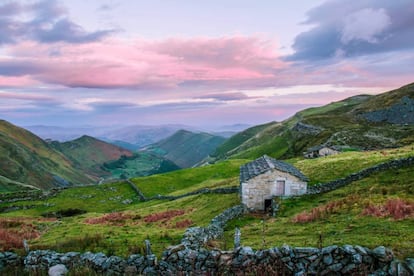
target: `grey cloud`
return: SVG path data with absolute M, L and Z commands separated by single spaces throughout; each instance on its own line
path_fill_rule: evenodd
M 101 112 L 112 112 L 130 108 L 135 108 L 138 106 L 136 105 L 131 103 L 125 102 L 95 102 L 97 103 L 92 103 L 88 105 L 92 106 L 96 111 Z
M 51 103 L 52 102 L 57 102 L 56 100 L 48 96 L 43 95 L 20 93 L 0 93 L 0 99 L 6 99 L 19 100 L 36 101 L 47 102 Z
M 414 48 L 414 6 L 411 0 L 398 0 L 394 1 L 380 0 L 342 1 L 335 0 L 333 1 L 328 1 L 320 6 L 313 9 L 307 15 L 308 17 L 304 24 L 310 24 L 315 25 L 311 29 L 298 35 L 295 39 L 293 46 L 295 53 L 286 59 L 290 60 L 298 61 L 303 60 L 313 61 L 328 59 L 338 57 L 353 57 L 378 53 L 405 50 Z M 359 26 L 352 26 L 352 20 L 360 22 Z M 372 18 L 363 18 L 364 15 Z
M 202 95 L 194 98 L 197 99 L 212 99 L 220 101 L 231 101 L 244 100 L 249 98 L 247 95 L 241 92 L 236 92 L 232 93 L 217 93 Z
M 10 61 L 0 61 L 0 75 L 5 76 L 20 76 L 37 73 L 41 72 L 44 68 L 41 65 L 28 62 L 29 61 L 22 62 L 18 61 L 14 61 L 8 60 Z
M 10 3 L 5 4 L 1 6 L 0 7 L 0 17 L 7 17 L 15 14 L 21 12 L 22 8 L 18 3 L 12 2 Z
M 29 4 L 21 5 L 14 3 L 0 4 L 0 45 L 14 42 L 21 39 L 29 39 L 45 43 L 57 42 L 82 43 L 99 40 L 113 32 L 113 30 L 103 30 L 92 32 L 88 32 L 74 22 L 69 19 L 66 9 L 56 1 L 52 0 L 48 1 L 47 0 Z M 31 19 L 26 21 L 21 18 L 31 16 Z
M 99 40 L 104 37 L 111 33 L 113 31 L 100 31 L 89 33 L 83 30 L 83 28 L 67 19 L 62 19 L 53 24 L 53 27 L 49 29 L 37 28 L 33 31 L 32 35 L 36 40 L 47 43 L 52 42 L 56 42 L 63 41 L 71 43 L 81 43 L 95 41 Z

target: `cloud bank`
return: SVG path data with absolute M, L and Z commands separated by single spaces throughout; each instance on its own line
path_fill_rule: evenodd
M 122 38 L 112 29 L 87 30 L 71 19 L 69 12 L 60 1 L 45 1 L 8 1 L 0 4 L 0 110 L 8 118 L 19 120 L 26 124 L 34 120 L 46 122 L 58 121 L 67 122 L 81 121 L 87 123 L 189 123 L 198 124 L 215 122 L 229 124 L 236 122 L 261 123 L 267 121 L 283 119 L 302 108 L 319 105 L 348 96 L 364 93 L 377 93 L 413 81 L 414 49 L 414 6 L 411 0 L 363 0 L 351 3 L 338 0 L 327 1 L 309 11 L 302 24 L 310 27 L 297 35 L 292 44 L 293 53 L 288 56 L 281 54 L 276 34 L 224 34 L 213 37 L 173 35 L 157 39 L 141 37 Z M 109 12 L 104 3 L 97 8 Z M 307 86 L 306 93 L 300 90 Z

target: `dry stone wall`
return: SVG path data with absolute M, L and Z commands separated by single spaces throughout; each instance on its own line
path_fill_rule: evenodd
M 159 261 L 152 255 L 132 255 L 125 259 L 117 256 L 107 256 L 101 253 L 93 253 L 87 252 L 82 254 L 74 252 L 62 253 L 46 250 L 31 251 L 25 258 L 21 258 L 13 253 L 0 253 L 0 263 L 10 262 L 16 265 L 16 260 L 29 271 L 47 271 L 62 265 L 66 267 L 69 271 L 75 268 L 87 267 L 99 274 L 110 275 L 238 275 L 245 273 L 271 275 L 392 275 L 405 276 L 414 275 L 414 259 L 407 258 L 404 262 L 395 259 L 391 251 L 382 246 L 371 250 L 366 247 L 346 245 L 340 247 L 335 245 L 322 248 L 304 247 L 293 247 L 285 246 L 256 251 L 249 247 L 238 247 L 231 251 L 209 250 L 204 248 L 192 249 L 180 244 L 165 251 Z
M 392 160 L 388 162 L 382 163 L 366 169 L 364 169 L 356 173 L 354 173 L 346 177 L 329 182 L 308 187 L 307 194 L 318 194 L 328 192 L 340 188 L 349 184 L 355 181 L 357 181 L 369 176 L 375 173 L 379 173 L 379 172 L 391 169 L 397 169 L 412 166 L 414 165 L 414 157 L 407 157 L 409 158 L 404 158 Z

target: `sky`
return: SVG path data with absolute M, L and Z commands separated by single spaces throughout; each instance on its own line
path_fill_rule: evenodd
M 214 127 L 239 123 L 254 125 L 272 121 L 280 121 L 307 107 L 318 106 L 359 94 L 375 94 L 394 89 L 414 81 L 414 2 L 410 0 L 361 0 L 357 1 L 335 0 L 292 0 L 288 1 L 216 0 L 202 1 L 180 0 L 150 0 L 146 1 L 114 0 L 1 0 L 0 5 L 0 118 L 22 126 L 35 125 L 77 126 L 84 125 L 152 125 L 177 123 L 202 127 Z

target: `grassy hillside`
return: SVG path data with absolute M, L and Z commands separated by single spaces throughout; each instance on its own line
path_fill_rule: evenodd
M 233 237 L 235 226 L 241 227 L 243 245 L 250 246 L 257 248 L 287 244 L 294 246 L 310 246 L 314 247 L 332 245 L 356 244 L 372 248 L 382 245 L 392 248 L 395 254 L 400 257 L 414 256 L 414 233 L 411 229 L 414 229 L 414 171 L 412 167 L 395 171 L 391 170 L 378 174 L 352 184 L 346 187 L 318 196 L 310 196 L 282 201 L 278 218 L 272 218 L 250 215 L 232 221 L 227 227 L 226 239 L 229 244 Z M 391 208 L 391 214 L 386 213 L 383 208 Z
M 247 161 L 245 160 L 230 160 L 215 164 L 197 168 L 185 169 L 164 174 L 148 176 L 148 177 L 135 178 L 131 180 L 147 197 L 155 196 L 159 194 L 166 195 L 174 195 L 181 194 L 203 188 L 212 188 L 238 185 L 239 167 Z
M 207 133 L 195 133 L 184 130 L 180 130 L 171 136 L 147 148 L 146 150 L 162 156 L 176 164 L 182 168 L 188 168 L 198 164 L 216 150 L 216 148 L 224 142 L 225 138 L 219 136 L 215 136 Z
M 212 156 L 221 158 L 227 156 L 225 155 L 231 153 L 231 151 L 234 151 L 239 146 L 256 135 L 258 133 L 266 128 L 276 123 L 272 122 L 270 123 L 269 123 L 252 127 L 234 135 L 228 139 L 216 149 Z
M 246 140 L 240 139 L 237 135 L 227 141 L 235 141 L 218 150 L 220 154 L 216 154 L 219 160 L 224 157 L 235 158 L 256 158 L 265 153 L 276 158 L 289 158 L 302 155 L 307 148 L 323 144 L 330 145 L 337 145 L 363 149 L 377 149 L 403 146 L 414 142 L 414 101 L 414 83 L 396 90 L 373 96 L 364 95 L 351 97 L 347 99 L 320 107 L 307 109 L 297 113 L 292 117 L 280 123 L 271 123 L 259 131 L 254 128 L 244 131 L 254 133 Z
M 99 176 L 105 175 L 105 171 L 101 169 L 102 163 L 110 161 L 117 160 L 123 156 L 129 157 L 134 154 L 130 151 L 122 148 L 105 142 L 89 136 L 85 135 L 72 141 L 64 142 L 65 143 L 53 142 L 52 144 L 56 149 L 60 151 L 66 156 L 71 159 L 74 165 L 80 170 Z
M 209 194 L 187 197 L 176 201 L 160 200 L 141 202 L 128 183 L 121 182 L 94 186 L 72 188 L 61 191 L 57 196 L 44 200 L 7 203 L 0 203 L 1 211 L 10 206 L 26 208 L 0 213 L 0 229 L 9 235 L 0 245 L 1 249 L 11 245 L 19 247 L 24 234 L 32 248 L 48 248 L 60 251 L 103 251 L 110 254 L 125 255 L 142 251 L 143 242 L 147 237 L 151 240 L 155 252 L 159 255 L 167 246 L 176 244 L 181 238 L 186 228 L 190 226 L 205 226 L 215 216 L 227 208 L 240 203 L 239 195 L 235 194 L 223 195 Z M 233 232 L 236 225 L 242 228 L 242 244 L 256 248 L 277 246 L 285 243 L 298 246 L 318 246 L 320 233 L 323 245 L 336 244 L 359 244 L 371 247 L 385 245 L 393 248 L 399 257 L 414 256 L 413 244 L 413 214 L 407 212 L 396 220 L 383 210 L 388 210 L 383 206 L 396 206 L 401 209 L 414 210 L 414 190 L 414 171 L 411 167 L 395 171 L 388 171 L 376 174 L 338 190 L 318 196 L 308 196 L 297 199 L 284 200 L 281 204 L 280 216 L 276 218 L 265 217 L 264 231 L 261 215 L 249 215 L 235 220 L 229 225 L 224 239 L 212 243 L 224 249 L 232 247 Z M 136 178 L 132 181 L 148 196 L 159 194 L 168 195 L 178 195 L 203 188 L 225 187 L 238 185 L 239 166 L 249 160 L 228 160 L 212 165 L 146 177 Z M 392 159 L 414 155 L 414 144 L 403 148 L 364 152 L 351 152 L 319 159 L 305 160 L 299 158 L 287 160 L 300 168 L 311 180 L 311 184 L 344 176 L 370 166 Z
M 92 180 L 73 168 L 73 163 L 62 154 L 51 147 L 41 139 L 33 134 L 23 129 L 13 125 L 0 119 L 0 174 L 3 178 L 1 186 L 2 191 L 11 191 L 24 187 L 16 182 L 26 185 L 33 186 L 45 189 L 51 188 L 56 186 L 65 185 L 66 181 L 76 184 L 88 183 L 92 182 Z
M 143 253 L 143 243 L 145 239 L 150 239 L 153 245 L 154 252 L 158 255 L 168 246 L 177 244 L 181 239 L 186 228 L 193 225 L 207 225 L 209 220 L 231 206 L 238 204 L 238 194 L 222 195 L 207 194 L 189 197 L 174 201 L 162 201 L 138 202 L 137 198 L 130 186 L 124 183 L 114 183 L 96 186 L 72 188 L 63 191 L 53 198 L 42 201 L 25 201 L 14 203 L 13 206 L 31 206 L 30 209 L 16 211 L 0 214 L 0 229 L 3 233 L 7 233 L 7 239 L 0 240 L 0 248 L 4 249 L 12 247 L 21 248 L 23 236 L 29 239 L 29 243 L 32 249 L 41 248 L 53 249 L 60 251 L 91 251 L 122 255 L 137 253 Z M 52 217 L 62 213 L 68 215 L 57 219 Z M 2 208 L 8 204 L 0 204 Z

